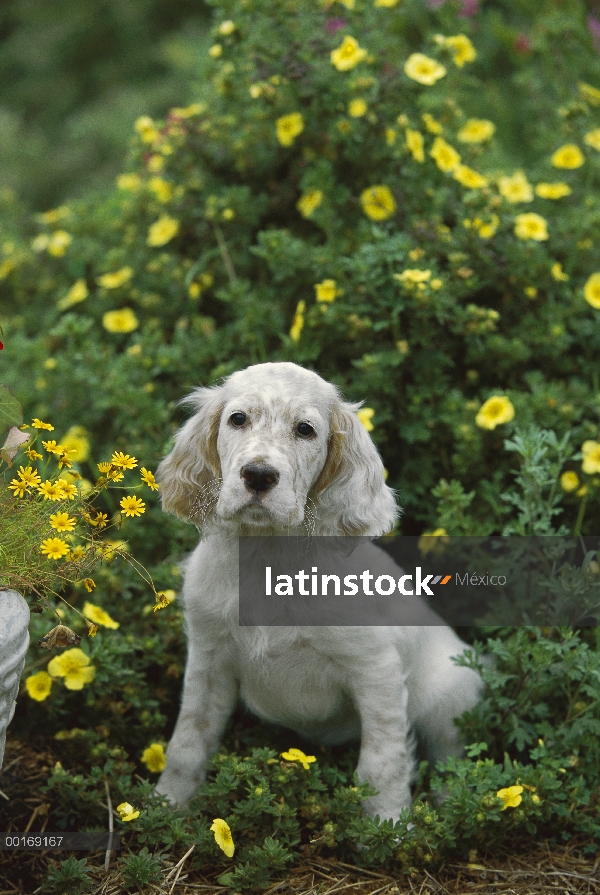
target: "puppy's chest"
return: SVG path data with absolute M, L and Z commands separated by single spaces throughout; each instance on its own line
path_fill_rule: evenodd
M 292 644 L 268 647 L 259 654 L 250 649 L 244 649 L 243 643 L 238 643 L 239 659 L 240 694 L 248 707 L 258 715 L 270 721 L 287 724 L 324 720 L 336 714 L 339 710 L 344 698 L 343 680 L 339 669 L 331 659 L 322 655 L 305 642 L 301 640 Z

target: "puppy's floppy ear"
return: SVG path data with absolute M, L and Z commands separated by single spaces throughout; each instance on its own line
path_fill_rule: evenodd
M 177 431 L 175 446 L 169 455 L 158 465 L 157 476 L 161 489 L 163 509 L 186 521 L 192 521 L 196 511 L 200 491 L 211 482 L 221 478 L 221 468 L 217 448 L 217 439 L 222 409 L 224 404 L 222 387 L 197 389 L 180 403 L 190 404 L 196 408 L 196 413 Z
M 393 490 L 385 485 L 383 464 L 374 443 L 356 413 L 361 404 L 338 403 L 331 414 L 331 431 L 327 460 L 309 495 L 317 506 L 317 534 L 328 535 L 334 534 L 379 536 L 391 530 L 400 512 L 395 499 Z

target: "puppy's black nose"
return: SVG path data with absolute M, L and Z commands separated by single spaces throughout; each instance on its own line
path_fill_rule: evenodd
M 265 464 L 259 463 L 250 463 L 241 468 L 241 474 L 247 488 L 257 494 L 267 491 L 276 485 L 279 480 L 279 473 L 275 468 Z

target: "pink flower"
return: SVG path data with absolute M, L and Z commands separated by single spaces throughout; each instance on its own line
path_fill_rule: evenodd
M 532 47 L 531 41 L 527 35 L 521 33 L 516 37 L 515 42 L 515 49 L 520 55 L 525 55 L 531 51 Z
M 593 44 L 596 51 L 600 52 L 600 20 L 592 15 L 588 15 L 587 20 L 587 25 L 591 35 Z
M 326 31 L 330 34 L 334 34 L 342 28 L 346 27 L 347 23 L 346 21 L 340 18 L 333 18 L 326 21 Z
M 462 5 L 460 10 L 458 13 L 459 17 L 468 18 L 474 16 L 478 11 L 479 4 L 479 0 L 462 0 Z

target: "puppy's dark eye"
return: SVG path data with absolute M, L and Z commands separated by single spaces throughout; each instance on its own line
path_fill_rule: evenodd
M 315 429 L 309 424 L 305 422 L 302 422 L 297 425 L 296 430 L 297 434 L 304 438 L 308 438 L 315 435 Z
M 229 419 L 230 423 L 235 427 L 239 428 L 243 427 L 247 420 L 246 414 L 242 412 L 234 412 Z

